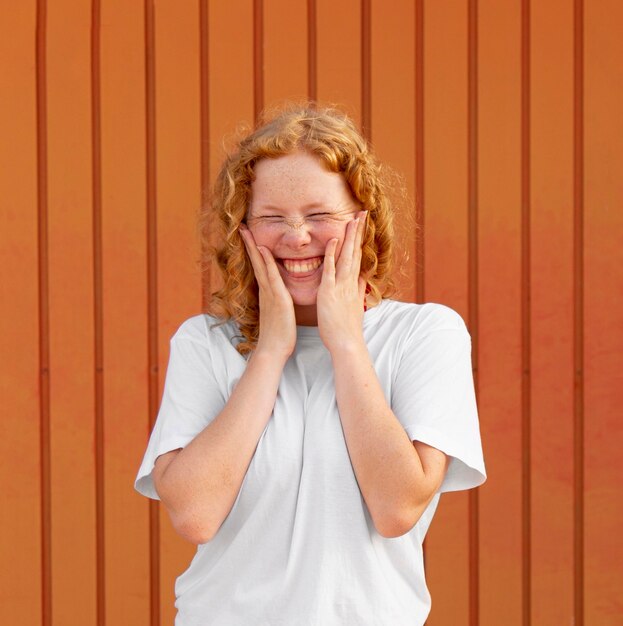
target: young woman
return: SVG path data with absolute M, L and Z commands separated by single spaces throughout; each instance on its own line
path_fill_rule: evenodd
M 392 210 L 384 171 L 349 118 L 336 110 L 311 106 L 284 110 L 243 139 L 221 167 L 210 206 L 202 220 L 204 236 L 218 222 L 223 241 L 216 255 L 224 286 L 215 293 L 210 311 L 184 321 L 173 337 L 161 408 L 134 486 L 140 493 L 162 501 L 180 535 L 199 546 L 192 563 L 176 582 L 176 626 L 416 626 L 424 623 L 432 605 L 424 577 L 422 544 L 442 492 L 480 486 L 485 477 L 472 375 L 470 337 L 461 316 L 442 303 L 410 304 L 391 299 Z

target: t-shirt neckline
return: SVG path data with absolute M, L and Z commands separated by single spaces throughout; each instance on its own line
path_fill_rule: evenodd
M 380 303 L 364 312 L 363 325 L 364 328 L 371 324 L 377 317 L 381 309 L 385 306 L 389 299 L 383 299 Z M 297 338 L 320 337 L 318 326 L 301 326 L 297 325 Z

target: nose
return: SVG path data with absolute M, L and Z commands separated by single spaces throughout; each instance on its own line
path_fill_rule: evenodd
M 293 223 L 288 225 L 282 235 L 282 242 L 292 247 L 299 247 L 308 244 L 311 240 L 310 229 L 308 224 L 304 221 L 295 224 Z

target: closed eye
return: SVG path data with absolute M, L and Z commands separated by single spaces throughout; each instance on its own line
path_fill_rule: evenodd
M 263 216 L 257 216 L 253 218 L 250 219 L 254 220 L 263 221 L 269 221 L 280 220 L 284 219 L 280 216 L 276 215 L 265 215 Z
M 335 214 L 328 212 L 320 212 L 316 213 L 313 213 L 308 216 L 308 218 L 317 219 L 321 219 L 330 218 L 335 216 Z
M 313 213 L 308 216 L 309 218 L 324 219 L 336 219 L 340 220 L 345 217 L 353 215 L 353 211 L 349 209 L 346 210 L 330 211 L 319 212 Z

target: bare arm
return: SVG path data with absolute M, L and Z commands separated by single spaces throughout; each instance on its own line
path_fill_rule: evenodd
M 268 352 L 255 352 L 251 357 L 246 369 L 221 413 L 196 437 L 184 448 L 158 457 L 153 476 L 156 489 L 178 533 L 193 544 L 204 543 L 213 538 L 232 508 L 262 433 L 271 416 L 285 360 Z
M 267 266 L 263 259 L 264 255 L 270 256 L 270 251 L 256 247 L 251 233 L 241 224 L 240 232 L 253 266 L 259 289 L 260 329 L 258 342 L 244 372 L 221 413 L 183 449 L 158 458 L 154 472 L 155 487 L 178 533 L 193 543 L 205 543 L 213 538 L 232 508 L 262 433 L 272 414 L 283 368 L 296 343 L 296 322 L 292 300 L 280 276 L 274 261 Z
M 332 354 L 338 406 L 350 457 L 359 486 L 377 530 L 385 537 L 396 537 L 408 532 L 416 523 L 432 499 L 442 482 L 448 466 L 449 458 L 442 452 L 421 442 L 412 442 L 401 424 L 388 405 L 364 343 L 348 347 L 344 346 Z
M 365 216 L 359 215 L 349 227 L 337 266 L 335 261 L 336 239 L 327 244 L 322 283 L 318 293 L 318 314 L 320 334 L 331 355 L 333 362 L 337 403 L 348 450 L 358 484 L 376 528 L 384 537 L 395 537 L 406 533 L 413 527 L 440 486 L 448 466 L 448 458 L 443 452 L 418 441 L 412 442 L 386 400 L 365 343 L 362 330 L 365 281 L 360 275 L 361 245 L 365 224 Z

